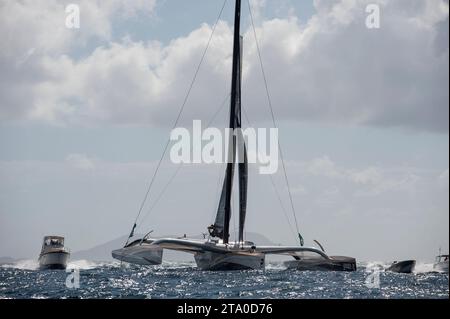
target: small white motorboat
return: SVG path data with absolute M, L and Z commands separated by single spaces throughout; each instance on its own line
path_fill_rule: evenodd
M 58 236 L 45 236 L 42 246 L 41 252 L 39 256 L 39 269 L 66 269 L 70 254 L 69 250 L 64 247 L 64 237 Z

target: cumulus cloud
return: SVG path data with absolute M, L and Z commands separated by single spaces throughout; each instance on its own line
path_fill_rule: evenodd
M 311 161 L 311 162 L 307 164 L 307 171 L 315 175 L 319 175 L 329 177 L 342 177 L 343 175 L 341 171 L 337 168 L 335 164 L 328 156 L 323 156 L 325 157 L 315 159 Z
M 361 171 L 351 172 L 350 175 L 350 179 L 356 183 L 365 185 L 368 184 L 375 184 L 379 183 L 382 178 L 382 177 L 381 173 L 379 169 L 374 167 L 370 167 Z
M 20 1 L 6 0 L 0 4 L 0 11 L 1 15 L 0 26 L 2 30 L 2 49 L 0 53 L 0 58 L 11 58 L 21 54 L 27 54 L 31 49 L 41 54 L 56 54 L 67 53 L 70 47 L 81 45 L 92 38 L 111 40 L 113 18 L 129 18 L 134 16 L 139 12 L 152 13 L 157 0 L 137 0 L 133 1 L 113 0 L 104 1 L 98 0 L 83 0 L 75 2 L 80 6 L 81 27 L 77 30 L 67 28 L 65 24 L 66 16 L 65 7 L 74 2 L 67 0 L 24 0 Z
M 352 168 L 337 164 L 328 156 L 324 156 L 304 162 L 289 162 L 290 171 L 294 176 L 294 180 L 303 181 L 298 187 L 304 188 L 304 181 L 320 181 L 316 185 L 324 198 L 329 198 L 331 193 L 335 198 L 339 192 L 339 187 L 349 191 L 348 195 L 353 197 L 370 196 L 374 197 L 388 193 L 395 193 L 412 194 L 417 190 L 417 186 L 422 180 L 422 175 L 426 176 L 425 180 L 432 180 L 430 173 L 421 172 L 418 168 L 410 167 L 405 167 L 389 168 L 373 166 L 362 168 Z M 445 172 L 439 176 L 439 181 L 445 180 Z M 331 189 L 323 185 L 334 185 Z M 294 189 L 298 186 L 294 185 Z M 321 189 L 325 187 L 325 190 Z
M 73 74 L 74 70 L 69 67 L 75 63 L 71 55 L 74 50 L 79 50 L 85 47 L 90 40 L 100 44 L 111 42 L 113 20 L 131 18 L 139 12 L 150 14 L 155 6 L 157 0 L 122 1 L 124 0 L 96 1 L 83 0 L 76 2 L 80 6 L 81 16 L 81 29 L 67 29 L 65 23 L 66 16 L 65 7 L 72 1 L 42 0 L 27 0 L 19 1 L 7 0 L 0 3 L 0 28 L 2 32 L 0 36 L 0 103 L 0 120 L 4 121 L 19 120 L 35 120 L 60 124 L 66 121 L 65 115 L 70 114 L 70 109 L 76 107 L 72 101 L 89 101 L 90 97 L 80 91 L 72 77 L 79 78 L 82 74 Z M 65 91 L 58 90 L 58 84 L 63 84 Z M 58 100 L 58 106 L 51 105 L 52 100 Z M 46 108 L 53 109 L 50 115 Z M 86 65 L 82 61 L 79 65 Z
M 283 19 L 259 20 L 257 29 L 276 114 L 279 119 L 319 121 L 407 128 L 437 132 L 448 132 L 448 80 L 448 1 L 380 1 L 382 25 L 379 30 L 367 29 L 365 7 L 371 1 L 361 0 L 320 1 L 315 0 L 316 13 L 305 23 L 292 15 Z M 166 45 L 156 41 L 134 42 L 129 39 L 111 39 L 111 25 L 119 12 L 126 12 L 128 16 L 143 8 L 152 9 L 155 1 L 95 1 L 81 2 L 85 23 L 96 20 L 92 30 L 80 29 L 89 34 L 75 36 L 60 28 L 60 15 L 53 15 L 41 22 L 26 18 L 58 12 L 61 6 L 55 1 L 36 4 L 31 1 L 2 3 L 1 42 L 5 49 L 0 56 L 1 85 L 0 117 L 1 121 L 40 121 L 61 124 L 78 124 L 97 125 L 101 123 L 170 125 L 181 104 L 212 28 L 204 24 L 186 36 L 175 39 Z M 186 121 L 192 118 L 206 118 L 219 105 L 229 89 L 232 27 L 222 21 L 218 28 L 206 61 L 188 105 Z M 246 29 L 245 34 L 244 89 L 244 106 L 254 120 L 268 119 L 262 79 L 251 29 Z M 71 57 L 69 48 L 89 38 L 106 40 L 84 59 Z M 13 20 L 13 15 L 6 12 L 17 12 L 19 19 Z M 255 7 L 263 6 L 264 1 L 255 1 Z
M 78 169 L 85 170 L 93 170 L 95 167 L 94 161 L 84 154 L 69 154 L 66 158 L 66 162 L 71 166 Z

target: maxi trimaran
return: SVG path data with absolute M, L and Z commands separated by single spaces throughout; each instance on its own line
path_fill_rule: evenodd
M 257 246 L 254 242 L 244 241 L 244 229 L 246 216 L 248 177 L 248 162 L 246 145 L 241 128 L 241 91 L 242 69 L 242 39 L 240 32 L 241 0 L 236 0 L 234 30 L 231 99 L 229 130 L 233 133 L 228 140 L 228 158 L 224 181 L 214 225 L 208 226 L 209 238 L 202 240 L 183 238 L 170 238 L 154 239 L 148 238 L 149 233 L 142 238 L 130 242 L 134 235 L 138 220 L 143 208 L 157 172 L 168 146 L 168 144 L 158 165 L 125 246 L 112 252 L 113 257 L 121 261 L 144 265 L 156 265 L 162 262 L 163 249 L 175 250 L 194 254 L 197 265 L 201 270 L 233 270 L 264 269 L 266 255 L 271 254 L 292 256 L 294 260 L 285 263 L 286 267 L 301 270 L 318 270 L 351 271 L 356 270 L 356 259 L 349 257 L 332 257 L 327 255 L 321 245 L 319 249 L 308 247 L 303 247 L 303 239 L 299 233 L 300 246 Z M 239 226 L 238 241 L 230 243 L 230 227 L 232 194 L 235 165 L 238 165 L 239 189 Z M 296 214 L 290 197 L 294 216 Z M 287 176 L 285 172 L 286 181 L 288 185 Z
M 337 270 L 352 271 L 356 269 L 356 262 L 354 258 L 346 257 L 328 257 L 324 251 L 314 248 L 298 246 L 288 247 L 284 246 L 260 246 L 244 240 L 244 228 L 246 215 L 248 176 L 248 165 L 245 142 L 241 130 L 241 90 L 242 68 L 242 39 L 240 32 L 241 0 L 236 0 L 234 30 L 231 100 L 229 129 L 235 133 L 229 140 L 228 155 L 228 161 L 221 195 L 218 210 L 214 224 L 208 227 L 210 238 L 203 240 L 193 240 L 185 238 L 178 239 L 166 238 L 154 240 L 149 246 L 185 252 L 193 253 L 198 267 L 203 270 L 231 270 L 264 269 L 265 265 L 265 255 L 270 254 L 291 255 L 295 260 L 287 263 L 287 267 L 302 270 Z M 236 164 L 238 165 L 239 189 L 239 227 L 238 242 L 229 242 L 230 232 L 231 204 L 234 172 Z M 239 163 L 237 163 L 236 153 L 238 151 Z

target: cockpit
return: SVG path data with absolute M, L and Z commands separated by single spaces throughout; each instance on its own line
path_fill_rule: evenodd
M 153 243 L 153 240 L 145 239 L 146 238 L 142 239 L 138 239 L 130 243 L 123 247 L 126 248 L 134 246 L 141 245 L 143 243 L 149 244 Z
M 59 248 L 60 247 L 64 247 L 64 238 L 60 237 L 46 237 L 44 240 L 44 246 L 49 247 L 55 247 Z

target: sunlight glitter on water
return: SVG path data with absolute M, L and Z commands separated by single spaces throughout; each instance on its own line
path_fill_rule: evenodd
M 36 261 L 22 261 L 10 266 L 3 265 L 0 269 L 0 298 L 182 298 L 326 298 L 449 298 L 448 274 L 441 274 L 425 272 L 426 268 L 419 268 L 419 273 L 411 274 L 380 273 L 380 289 L 367 288 L 366 280 L 371 268 L 360 267 L 358 271 L 352 273 L 332 272 L 298 272 L 294 270 L 284 270 L 282 263 L 269 263 L 266 271 L 208 272 L 204 272 L 195 268 L 195 263 L 185 263 L 165 262 L 161 265 L 150 267 L 122 264 L 118 262 L 106 263 L 99 263 L 82 260 L 71 262 L 68 271 L 38 271 Z M 67 277 L 74 268 L 80 275 L 80 289 L 70 289 L 65 286 Z M 368 263 L 367 266 L 372 266 L 377 263 Z

